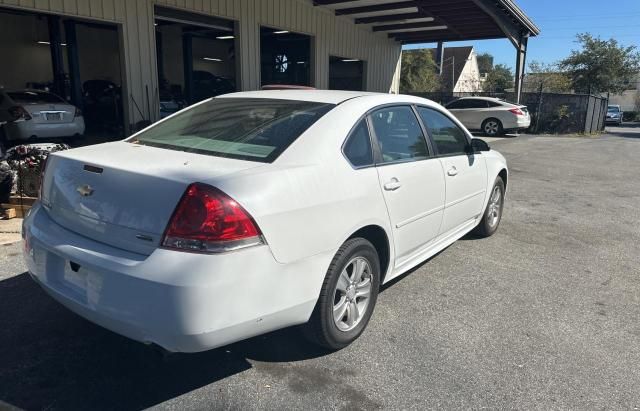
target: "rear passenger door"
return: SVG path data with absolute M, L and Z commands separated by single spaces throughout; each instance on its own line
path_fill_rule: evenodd
M 427 129 L 432 143 L 444 171 L 444 176 L 446 184 L 446 194 L 441 234 L 446 234 L 471 223 L 481 214 L 487 185 L 487 172 L 485 160 L 481 153 L 473 153 L 470 149 L 470 141 L 465 132 L 451 119 L 443 113 L 434 109 L 425 107 L 418 107 L 417 110 L 423 123 Z
M 376 163 L 380 185 L 386 204 L 393 232 L 396 257 L 395 266 L 400 266 L 419 252 L 421 248 L 436 238 L 440 230 L 443 214 L 445 187 L 444 177 L 440 161 L 432 155 L 413 107 L 406 105 L 401 105 L 381 108 L 371 113 L 369 119 L 377 158 Z

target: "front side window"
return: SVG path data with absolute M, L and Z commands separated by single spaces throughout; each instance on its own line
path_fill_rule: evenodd
M 373 162 L 373 157 L 370 136 L 366 122 L 363 118 L 353 130 L 344 146 L 344 154 L 354 167 L 361 167 L 371 165 Z
M 377 110 L 370 115 L 371 123 L 380 148 L 383 163 L 402 161 L 420 160 L 428 157 L 428 151 L 425 139 L 417 119 L 412 109 L 407 106 L 397 106 Z
M 468 145 L 468 140 L 463 130 L 456 125 L 453 121 L 443 114 L 435 110 L 423 107 L 418 107 L 418 112 L 425 125 L 429 130 L 432 138 L 437 150 L 440 155 L 451 155 L 466 154 Z
M 448 109 L 462 109 L 467 108 L 466 105 L 466 100 L 460 99 L 461 100 L 456 100 L 450 103 L 445 107 Z
M 215 156 L 262 162 L 272 162 L 294 141 L 320 118 L 336 105 L 331 104 L 290 100 L 251 98 L 215 98 L 164 121 L 128 140 L 131 143 Z

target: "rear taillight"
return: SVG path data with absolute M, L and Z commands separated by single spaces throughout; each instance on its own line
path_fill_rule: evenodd
M 510 112 L 516 115 L 524 115 L 524 112 L 519 108 L 514 108 L 509 110 Z
M 201 183 L 193 183 L 187 189 L 179 202 L 167 227 L 161 245 L 166 248 L 198 252 L 212 253 L 229 251 L 254 245 L 263 244 L 261 232 L 253 219 L 243 207 L 230 197 L 217 188 Z
M 75 109 L 74 118 L 79 117 L 83 116 L 82 115 L 82 113 L 81 109 L 80 109 L 76 107 Z
M 14 106 L 9 108 L 9 110 L 8 110 L 14 121 L 25 120 L 31 120 L 32 118 L 30 114 L 21 106 Z
M 48 157 L 45 157 L 40 166 L 39 187 L 38 195 L 38 199 L 42 200 L 43 198 L 43 192 L 44 180 L 46 169 L 47 161 Z

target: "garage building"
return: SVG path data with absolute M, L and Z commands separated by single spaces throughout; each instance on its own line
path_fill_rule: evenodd
M 0 67 L 0 84 L 6 88 L 47 88 L 62 96 L 84 111 L 88 132 L 126 135 L 133 129 L 207 97 L 235 90 L 254 90 L 269 84 L 292 84 L 316 87 L 387 92 L 398 92 L 401 48 L 403 43 L 447 41 L 488 38 L 508 38 L 517 46 L 523 62 L 527 37 L 537 34 L 535 27 L 510 0 L 487 1 L 481 0 L 422 1 L 372 0 L 0 0 L 0 51 L 3 63 Z

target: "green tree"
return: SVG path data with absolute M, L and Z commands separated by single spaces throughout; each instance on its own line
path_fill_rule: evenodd
M 486 53 L 478 54 L 477 57 L 477 61 L 480 74 L 481 73 L 489 73 L 493 68 L 493 64 L 494 58 L 491 54 L 484 52 Z
M 491 69 L 487 74 L 486 78 L 483 84 L 483 91 L 490 92 L 503 92 L 507 89 L 514 87 L 514 77 L 512 73 L 510 68 L 502 64 L 498 64 Z
M 559 66 L 566 71 L 572 82 L 573 88 L 576 92 L 597 93 L 607 92 L 616 93 L 622 92 L 625 88 L 624 84 L 640 71 L 640 54 L 636 46 L 629 46 L 625 47 L 619 44 L 615 39 L 603 40 L 588 33 L 577 34 L 577 41 L 582 49 L 572 51 L 570 56 L 561 61 Z
M 523 83 L 523 91 L 528 92 L 538 92 L 541 88 L 543 92 L 560 93 L 570 92 L 572 89 L 572 82 L 568 75 L 559 68 L 557 64 L 546 64 L 536 61 L 532 61 L 529 65 L 528 70 Z
M 403 93 L 428 92 L 438 91 L 440 87 L 439 77 L 437 73 L 437 69 L 431 52 L 425 48 L 420 50 L 402 51 L 402 57 L 401 68 L 400 91 Z

